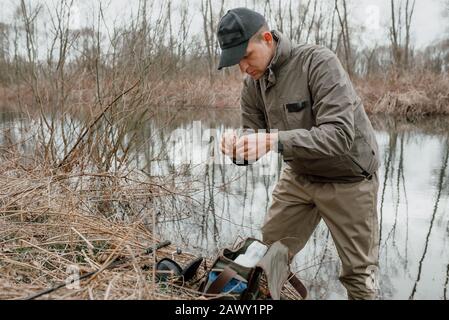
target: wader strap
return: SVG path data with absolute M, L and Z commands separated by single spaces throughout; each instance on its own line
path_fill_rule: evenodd
M 224 288 L 231 280 L 233 278 L 237 275 L 237 272 L 229 267 L 225 267 L 224 269 L 209 287 L 206 292 L 206 294 L 218 294 L 222 292 Z
M 303 283 L 292 273 L 290 273 L 289 277 L 289 281 L 290 283 L 296 291 L 300 294 L 303 299 L 306 299 L 307 297 L 307 290 Z

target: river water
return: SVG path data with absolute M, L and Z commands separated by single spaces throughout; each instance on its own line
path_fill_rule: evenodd
M 181 184 L 190 183 L 195 191 L 181 201 L 173 197 L 158 200 L 157 232 L 159 237 L 170 240 L 184 250 L 199 255 L 213 255 L 224 246 L 228 246 L 245 237 L 261 237 L 260 228 L 271 202 L 271 193 L 278 179 L 283 166 L 282 159 L 275 153 L 270 153 L 250 167 L 238 167 L 230 163 L 216 151 L 220 135 L 227 129 L 237 128 L 239 124 L 238 110 L 188 109 L 169 111 L 146 123 L 137 136 L 142 142 L 139 147 L 134 149 L 133 163 L 138 169 L 163 182 L 170 176 L 170 184 Z M 386 118 L 373 118 L 382 164 L 379 173 L 380 184 L 378 209 L 380 233 L 380 269 L 379 284 L 382 299 L 443 299 L 448 297 L 449 261 L 449 120 L 438 118 L 411 121 Z M 322 221 L 306 246 L 295 258 L 292 267 L 308 287 L 311 299 L 346 299 L 345 290 L 338 280 L 340 265 L 338 255 L 326 226 Z M 22 122 L 5 113 L 1 113 L 0 124 L 0 145 L 5 142 L 4 132 L 9 128 L 23 126 Z

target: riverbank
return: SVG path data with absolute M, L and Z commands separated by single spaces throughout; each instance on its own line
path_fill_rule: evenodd
M 429 72 L 423 72 L 399 74 L 395 72 L 387 72 L 386 74 L 374 76 L 367 79 L 358 79 L 354 80 L 356 88 L 364 103 L 366 109 L 369 114 L 389 115 L 393 116 L 406 117 L 432 116 L 441 115 L 449 115 L 449 76 L 444 74 L 439 75 Z
M 444 74 L 439 75 L 430 72 L 398 73 L 392 71 L 366 78 L 357 78 L 353 80 L 354 85 L 364 104 L 367 113 L 406 117 L 413 117 L 443 115 L 449 115 L 449 76 Z M 239 108 L 239 101 L 241 86 L 241 78 L 234 73 L 228 75 L 217 74 L 213 81 L 206 77 L 190 77 L 181 75 L 176 79 L 159 79 L 152 84 L 151 80 L 137 95 L 143 95 L 141 106 L 148 107 L 153 106 L 176 107 L 180 106 L 214 108 Z M 33 91 L 25 85 L 18 86 L 0 87 L 0 108 L 32 112 L 40 109 L 36 102 Z M 97 104 L 95 84 L 92 79 L 81 82 L 68 93 L 64 101 L 68 112 L 77 112 L 81 110 L 92 110 L 93 106 Z M 52 106 L 60 111 L 60 107 L 44 84 L 41 84 L 39 98 L 45 108 Z M 103 101 L 111 101 L 116 95 L 112 91 L 104 95 Z M 135 94 L 131 92 L 122 100 L 126 101 L 134 100 Z M 123 91 L 128 87 L 124 84 Z M 107 80 L 103 86 L 108 86 Z

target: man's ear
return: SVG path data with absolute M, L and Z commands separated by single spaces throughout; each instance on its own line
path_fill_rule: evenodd
M 267 31 L 265 32 L 263 32 L 262 37 L 265 42 L 270 43 L 273 41 L 273 37 L 271 33 L 272 32 Z

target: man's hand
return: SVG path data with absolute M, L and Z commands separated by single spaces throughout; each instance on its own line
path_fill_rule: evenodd
M 278 137 L 278 133 L 257 133 L 243 136 L 237 141 L 235 145 L 236 155 L 237 159 L 242 159 L 247 160 L 251 162 L 255 162 L 262 157 L 267 153 L 272 150 L 274 150 L 277 145 Z
M 235 147 L 237 140 L 237 135 L 235 131 L 224 133 L 221 140 L 220 148 L 222 152 L 223 153 L 228 156 L 232 158 L 236 157 L 235 156 Z

